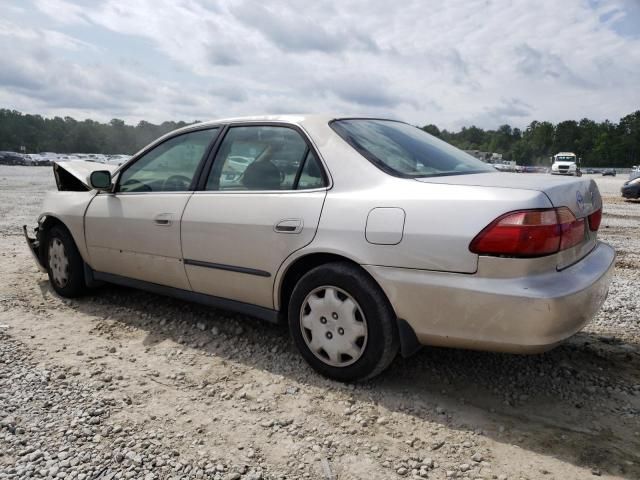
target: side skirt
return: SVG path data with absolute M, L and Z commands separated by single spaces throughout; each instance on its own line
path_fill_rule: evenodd
M 168 296 L 220 309 L 233 311 L 261 319 L 275 324 L 280 323 L 280 317 L 278 311 L 255 305 L 190 291 L 161 285 L 108 273 L 92 271 L 92 280 L 106 282 L 147 291 L 151 293 Z

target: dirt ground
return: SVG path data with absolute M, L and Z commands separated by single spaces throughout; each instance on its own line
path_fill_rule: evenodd
M 529 479 L 640 478 L 640 202 L 623 201 L 618 191 L 625 178 L 595 177 L 606 201 L 600 237 L 617 249 L 616 271 L 610 294 L 600 314 L 584 331 L 545 355 L 521 356 L 426 347 L 409 359 L 398 358 L 383 375 L 365 384 L 345 385 L 318 377 L 297 355 L 284 327 L 270 325 L 254 319 L 120 287 L 105 286 L 73 302 L 56 296 L 30 256 L 20 230 L 22 223 L 33 224 L 45 191 L 55 189 L 50 167 L 0 167 L 0 478 L 230 478 L 268 478 L 357 479 L 418 478 Z M 76 427 L 87 415 L 71 411 L 69 388 L 77 393 L 75 402 L 100 402 L 99 423 Z M 90 471 L 64 459 L 78 451 L 92 452 Z M 44 390 L 31 394 L 30 370 L 47 379 Z

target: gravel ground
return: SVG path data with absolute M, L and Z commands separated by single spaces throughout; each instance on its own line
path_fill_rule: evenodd
M 610 294 L 600 314 L 584 331 L 545 355 L 523 356 L 429 348 L 408 359 L 398 358 L 383 376 L 362 385 L 344 385 L 324 379 L 311 371 L 295 352 L 285 329 L 246 317 L 119 287 L 104 287 L 82 299 L 71 301 L 56 296 L 29 256 L 18 227 L 33 223 L 44 192 L 55 188 L 50 167 L 0 167 L 0 389 L 0 478 L 118 479 L 122 478 L 315 479 L 431 478 L 528 479 L 640 478 L 640 206 L 640 202 L 624 202 L 618 195 L 623 178 L 595 177 L 606 200 L 601 236 L 618 250 L 617 268 Z

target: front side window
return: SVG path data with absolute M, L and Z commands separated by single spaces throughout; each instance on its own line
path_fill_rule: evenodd
M 495 171 L 492 167 L 445 142 L 438 139 L 418 128 L 404 123 L 386 120 L 356 119 L 334 120 L 330 125 L 335 132 L 362 155 L 381 169 L 393 175 L 403 177 L 420 177 L 465 174 Z
M 118 192 L 152 192 L 185 191 L 189 190 L 199 165 L 208 147 L 218 133 L 218 129 L 214 128 L 186 133 L 170 139 L 164 142 L 142 156 L 133 164 L 121 173 Z
M 238 126 L 230 128 L 220 146 L 206 185 L 207 190 L 237 191 L 242 190 L 291 190 L 303 188 L 316 188 L 324 186 L 324 177 L 318 161 L 301 135 L 295 129 L 278 126 Z

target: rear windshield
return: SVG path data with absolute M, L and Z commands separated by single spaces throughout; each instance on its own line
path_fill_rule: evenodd
M 494 168 L 414 126 L 400 122 L 385 120 L 359 119 L 344 119 L 331 122 L 332 129 L 363 156 L 387 173 L 402 177 L 420 177 L 454 175 L 487 172 L 495 172 Z

